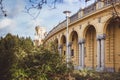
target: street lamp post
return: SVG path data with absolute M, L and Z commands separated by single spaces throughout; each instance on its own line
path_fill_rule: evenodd
M 71 56 L 69 52 L 68 39 L 69 32 L 68 31 L 68 19 L 70 15 L 71 12 L 69 11 L 65 11 L 62 13 L 66 14 L 67 26 L 66 24 L 67 28 L 66 37 L 67 38 L 66 41 L 67 50 L 66 53 L 66 62 L 69 63 L 70 61 L 70 56 Z M 68 68 L 68 63 L 67 66 Z

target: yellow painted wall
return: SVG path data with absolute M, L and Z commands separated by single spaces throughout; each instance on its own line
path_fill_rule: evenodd
M 96 11 L 92 12 L 87 15 L 81 14 L 84 15 L 73 22 L 69 23 L 69 41 L 67 42 L 71 42 L 71 37 L 73 37 L 75 38 L 72 44 L 72 49 L 74 49 L 74 57 L 72 57 L 73 62 L 75 65 L 79 65 L 79 50 L 78 43 L 80 39 L 85 39 L 85 46 L 86 50 L 85 59 L 85 63 L 86 67 L 92 67 L 96 68 L 97 62 L 97 35 L 104 34 L 106 34 L 105 45 L 105 65 L 106 67 L 115 68 L 116 71 L 120 70 L 120 23 L 112 23 L 113 26 L 111 26 L 109 25 L 112 15 L 113 8 L 110 6 L 105 6 L 103 7 L 104 4 L 102 2 L 102 7 L 100 8 L 98 8 L 98 4 L 97 2 Z M 53 29 L 53 30 L 46 38 L 44 43 L 52 41 L 57 38 L 58 40 L 58 45 L 60 45 L 60 43 L 63 47 L 62 52 L 63 55 L 64 51 L 66 52 L 66 43 L 64 44 L 61 43 L 62 34 L 66 36 L 66 26 L 61 23 L 61 27 L 62 27 L 59 31 L 59 29 Z M 93 25 L 94 27 L 94 28 L 91 33 L 89 26 L 89 25 Z M 117 11 L 120 13 L 120 6 L 116 6 Z M 72 36 L 73 35 L 72 33 L 74 30 L 77 34 L 77 37 L 76 35 Z M 80 14 L 83 13 L 81 9 L 81 11 L 77 13 L 79 13 L 79 17 L 80 17 Z M 92 66 L 92 60 L 94 60 L 94 64 Z M 108 29 L 110 26 L 110 32 Z M 90 36 L 93 36 L 93 38 L 90 38 Z M 58 30 L 57 32 L 54 31 Z M 113 36 L 114 34 L 114 38 Z M 117 24 L 119 25 L 116 25 Z M 54 32 L 56 33 L 53 33 Z

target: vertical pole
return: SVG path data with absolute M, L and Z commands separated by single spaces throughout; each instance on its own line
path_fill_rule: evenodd
M 62 13 L 66 14 L 66 21 L 67 19 L 66 23 L 67 21 L 67 25 L 66 38 L 67 38 L 66 43 L 67 48 L 66 55 L 66 62 L 69 63 L 70 61 L 70 59 L 69 59 L 71 55 L 69 54 L 69 50 L 68 37 L 69 34 L 68 29 L 68 22 L 69 14 L 72 12 L 68 11 L 65 11 Z M 67 68 L 69 66 L 67 63 Z
M 66 39 L 67 45 L 66 43 L 67 47 L 66 58 L 66 62 L 69 63 L 69 51 L 68 38 L 68 16 L 66 16 L 67 24 L 67 30 L 66 34 L 67 38 L 66 36 L 67 40 Z

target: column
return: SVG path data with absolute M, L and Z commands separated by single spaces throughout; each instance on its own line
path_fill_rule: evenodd
M 58 48 L 60 57 L 62 56 L 62 44 L 61 46 L 60 44 Z
M 69 63 L 71 60 L 71 48 L 72 42 L 69 42 L 67 48 L 68 46 L 68 59 L 67 57 Z
M 97 36 L 97 70 L 100 71 L 98 70 L 103 71 L 105 68 L 105 46 L 104 48 L 105 42 L 104 44 L 105 38 L 105 34 L 101 34 Z
M 79 42 L 79 68 L 83 67 L 82 66 L 82 45 L 80 40 Z
M 84 50 L 85 46 L 84 48 L 85 39 L 81 39 L 82 52 L 82 68 L 84 68 L 85 64 L 85 48 Z
M 101 66 L 101 42 L 99 34 L 97 37 L 97 68 L 95 69 L 99 70 Z
M 104 70 L 105 68 L 105 45 L 104 47 L 105 43 L 104 44 L 105 40 L 105 34 L 102 34 L 101 37 L 101 69 Z

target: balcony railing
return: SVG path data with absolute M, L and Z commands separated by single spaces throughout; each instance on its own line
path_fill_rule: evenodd
M 104 6 L 105 6 L 109 5 L 113 3 L 117 3 L 120 2 L 120 0 L 105 0 L 104 2 Z
M 60 30 L 65 28 L 66 26 L 66 20 L 64 20 L 64 21 L 60 23 L 55 27 L 47 34 L 46 38 L 48 38 L 52 35 Z
M 86 16 L 90 14 L 91 13 L 95 12 L 97 10 L 96 6 L 97 2 L 94 3 L 87 7 L 77 12 L 77 13 L 70 17 L 70 23 L 77 21 L 79 19 L 81 19 Z M 60 23 L 50 31 L 46 37 L 47 38 L 51 37 L 50 36 L 63 29 L 66 27 L 66 20 L 64 20 L 64 21 Z M 107 6 L 108 5 L 112 4 L 113 3 L 120 3 L 120 0 L 105 0 L 104 3 L 103 8 Z M 78 15 L 80 11 L 83 11 L 83 15 L 79 17 Z
M 83 12 L 84 16 L 92 12 L 96 11 L 96 3 L 93 4 L 83 9 Z
M 74 14 L 74 15 L 70 17 L 70 23 L 76 21 L 78 18 L 78 13 Z

